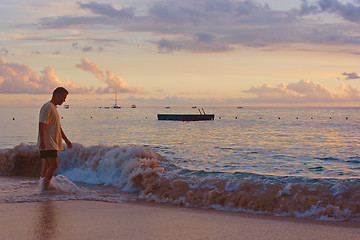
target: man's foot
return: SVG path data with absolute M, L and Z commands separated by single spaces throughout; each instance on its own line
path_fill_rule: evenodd
M 50 181 L 48 179 L 44 178 L 41 178 L 41 176 L 39 181 L 40 185 L 40 188 L 41 192 L 47 191 L 49 186 Z

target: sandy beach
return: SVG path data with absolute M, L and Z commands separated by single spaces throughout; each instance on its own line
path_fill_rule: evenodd
M 148 203 L 128 203 L 122 204 L 88 201 L 51 201 L 47 202 L 0 204 L 0 236 L 0 240 L 27 239 L 84 239 L 88 240 L 103 239 L 183 239 L 285 239 L 348 239 L 359 239 L 360 233 L 360 223 L 348 222 L 327 222 L 279 217 L 261 216 L 251 214 L 231 213 L 218 211 L 168 206 Z

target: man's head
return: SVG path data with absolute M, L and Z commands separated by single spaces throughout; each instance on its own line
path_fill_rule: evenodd
M 52 103 L 56 105 L 61 105 L 64 101 L 65 103 L 65 100 L 68 94 L 68 92 L 65 88 L 61 87 L 56 88 L 53 92 L 53 95 L 51 101 Z

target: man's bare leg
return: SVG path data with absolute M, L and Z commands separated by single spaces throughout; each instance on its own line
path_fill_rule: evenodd
M 51 179 L 55 173 L 55 172 L 59 165 L 58 162 L 58 158 L 56 157 L 47 157 L 45 161 L 48 167 L 47 167 L 44 178 L 44 183 L 43 181 L 44 186 L 44 190 L 48 190 L 49 184 Z
M 41 161 L 42 159 L 42 163 L 41 176 L 39 177 L 44 178 L 47 170 L 49 166 L 47 160 L 46 162 L 46 158 L 42 158 Z
M 45 175 L 48 167 L 49 167 L 48 162 L 47 163 L 46 158 L 43 158 L 41 159 L 42 163 L 42 167 L 40 177 L 39 184 L 40 182 L 40 187 L 41 191 L 45 191 L 44 180 Z

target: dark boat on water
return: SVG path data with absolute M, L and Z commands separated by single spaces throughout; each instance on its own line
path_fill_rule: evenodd
M 213 114 L 206 114 L 204 110 L 202 108 L 203 112 L 200 111 L 200 108 L 199 110 L 200 114 L 157 114 L 158 120 L 164 120 L 183 121 L 199 121 L 210 120 L 214 120 L 215 115 Z

